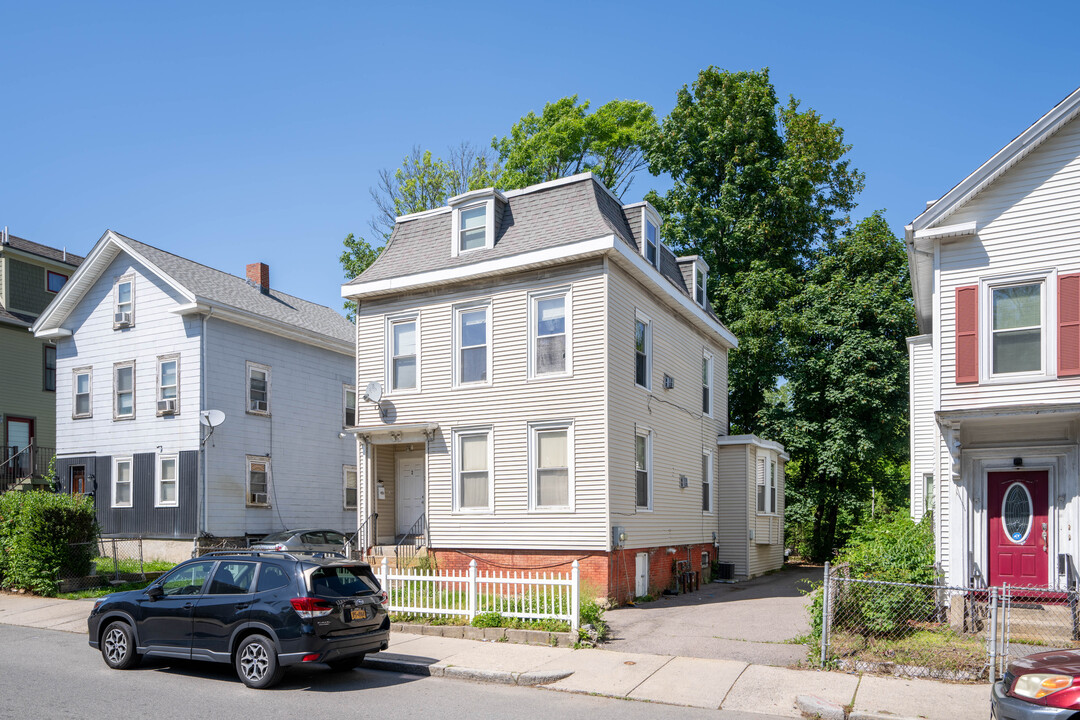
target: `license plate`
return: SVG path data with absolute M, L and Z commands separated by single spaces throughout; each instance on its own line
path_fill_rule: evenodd
M 357 608 L 349 610 L 349 620 L 354 621 L 363 620 L 367 618 L 367 610 L 366 606 L 361 608 Z

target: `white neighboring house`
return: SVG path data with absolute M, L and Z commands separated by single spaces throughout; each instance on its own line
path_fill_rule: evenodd
M 356 429 L 360 459 L 360 519 L 367 545 L 413 540 L 434 555 L 441 569 L 463 568 L 476 558 L 482 568 L 565 572 L 578 559 L 584 583 L 599 595 L 621 600 L 668 587 L 674 568 L 700 570 L 720 559 L 734 577 L 759 574 L 783 563 L 783 447 L 751 437 L 727 438 L 728 353 L 738 342 L 712 312 L 706 295 L 709 268 L 700 257 L 676 257 L 661 241 L 662 218 L 647 202 L 624 205 L 588 173 L 513 191 L 479 190 L 451 199 L 446 207 L 398 218 L 385 250 L 370 268 L 342 288 L 342 296 L 357 301 L 357 385 L 377 383 L 384 389 L 379 403 L 359 403 Z
M 271 289 L 267 265 L 249 264 L 246 279 L 210 268 L 108 230 L 33 326 L 36 336 L 55 340 L 57 348 L 57 471 L 65 491 L 94 493 L 100 527 L 106 535 L 189 540 L 204 533 L 219 537 L 261 535 L 278 529 L 315 526 L 355 532 L 355 448 L 343 428 L 354 423 L 354 326 L 336 311 Z M 212 431 L 199 422 L 201 410 L 222 410 L 226 420 Z
M 920 335 L 909 339 L 911 399 L 911 509 L 915 519 L 932 509 L 938 557 L 950 585 L 1002 584 L 1063 588 L 1076 581 L 1080 542 L 1080 509 L 1077 450 L 1080 439 L 1080 120 L 1080 93 L 1078 89 L 924 211 L 905 228 Z

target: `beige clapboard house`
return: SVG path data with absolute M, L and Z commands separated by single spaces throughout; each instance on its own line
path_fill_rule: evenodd
M 357 384 L 358 520 L 363 545 L 423 545 L 441 568 L 461 567 L 476 559 L 483 569 L 530 569 L 564 572 L 578 559 L 585 582 L 600 595 L 624 599 L 669 586 L 673 569 L 702 571 L 718 559 L 732 576 L 750 576 L 781 565 L 783 557 L 783 447 L 751 436 L 727 437 L 727 361 L 738 342 L 713 313 L 707 299 L 708 266 L 698 257 L 676 258 L 660 239 L 661 218 L 648 203 L 624 205 L 589 173 L 513 191 L 481 190 L 452 198 L 448 206 L 399 218 L 382 256 L 362 275 L 343 286 L 342 296 L 357 302 Z

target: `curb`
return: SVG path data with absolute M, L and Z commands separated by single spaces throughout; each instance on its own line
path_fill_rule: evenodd
M 796 706 L 804 716 L 824 720 L 846 720 L 846 713 L 842 706 L 814 695 L 801 695 L 796 697 Z
M 918 718 L 914 718 L 906 716 L 902 716 L 885 714 L 870 712 L 854 711 L 848 716 L 848 720 L 921 720 Z
M 573 674 L 570 670 L 517 673 L 507 671 L 483 670 L 457 666 L 375 657 L 366 658 L 363 665 L 369 668 L 422 676 L 443 677 L 496 684 L 527 686 L 543 685 L 555 682 Z

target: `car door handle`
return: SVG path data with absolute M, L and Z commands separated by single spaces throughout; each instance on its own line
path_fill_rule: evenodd
M 194 607 L 194 603 L 189 602 L 184 605 L 181 609 L 190 609 Z
M 251 603 L 249 602 L 245 602 L 241 603 L 237 603 L 235 606 L 236 609 L 245 609 L 249 607 Z

